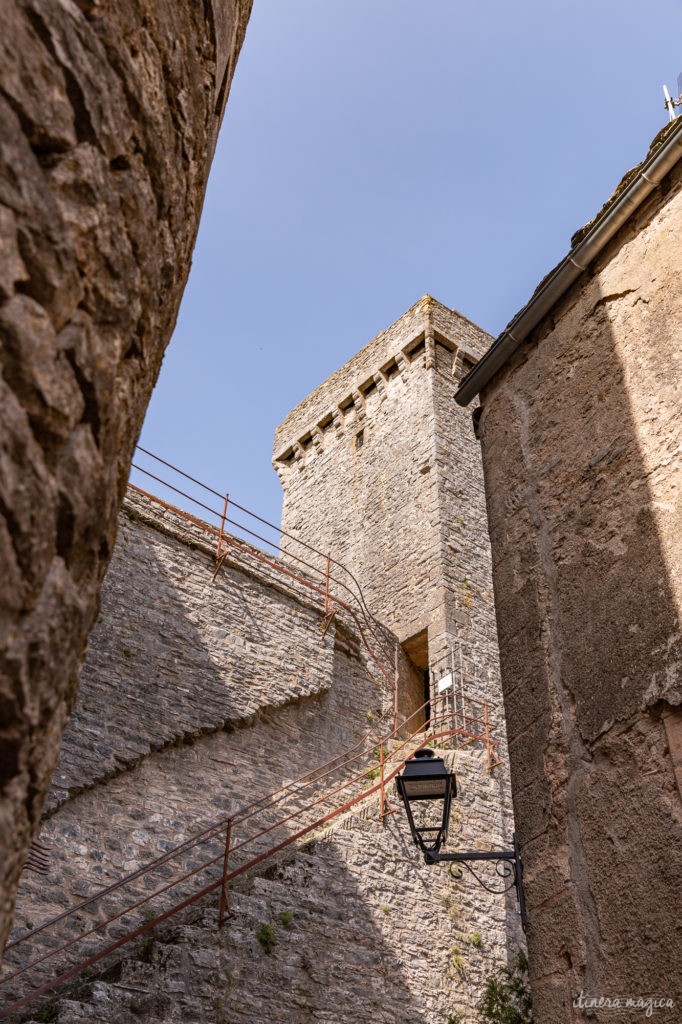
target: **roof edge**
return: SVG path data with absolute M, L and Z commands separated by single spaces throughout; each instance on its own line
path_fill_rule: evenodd
M 657 186 L 682 156 L 682 117 L 678 117 L 658 135 L 668 132 L 659 147 L 654 146 L 647 157 L 631 175 L 630 180 L 613 202 L 607 203 L 580 241 L 571 248 L 566 256 L 541 283 L 529 301 L 511 321 L 471 371 L 463 379 L 455 395 L 456 403 L 465 407 L 498 373 L 534 329 L 635 211 Z

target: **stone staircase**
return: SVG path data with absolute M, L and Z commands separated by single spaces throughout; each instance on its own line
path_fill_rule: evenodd
M 347 815 L 254 877 L 238 879 L 230 895 L 233 916 L 218 930 L 216 901 L 195 907 L 155 928 L 132 947 L 124 947 L 121 958 L 43 1002 L 18 1019 L 35 1024 L 51 1020 L 59 1024 L 175 1024 L 246 1024 L 324 1022 L 331 1024 L 444 1024 L 456 1011 L 468 1022 L 483 978 L 507 959 L 505 903 L 498 898 L 499 926 L 484 937 L 482 947 L 470 940 L 481 931 L 482 914 L 491 922 L 490 905 L 481 912 L 479 890 L 458 887 L 442 867 L 425 867 L 411 844 L 402 812 L 389 816 L 382 826 L 375 805 Z
M 73 906 L 53 878 L 32 877 L 27 881 L 42 901 L 61 899 L 63 904 L 53 902 L 45 916 L 48 920 L 69 909 L 67 916 L 42 930 L 25 921 L 23 929 L 17 922 L 15 933 L 22 936 L 20 946 L 6 950 L 0 1009 L 34 989 L 128 934 L 154 916 L 160 914 L 219 880 L 225 843 L 225 827 L 207 835 L 198 845 L 171 851 L 163 855 L 169 859 L 141 866 L 139 875 L 125 876 L 120 888 L 109 893 L 91 879 L 70 890 L 91 901 Z M 258 808 L 255 815 L 235 824 L 232 831 L 232 850 L 229 863 L 230 871 L 246 866 L 252 860 L 288 840 L 297 831 L 310 825 L 349 799 L 361 797 L 367 789 L 377 784 L 378 768 L 372 770 L 369 777 L 352 782 L 353 778 L 372 762 L 370 752 L 358 763 L 342 764 L 319 784 L 315 775 L 305 786 L 296 786 L 284 795 L 284 802 Z M 75 944 L 53 959 L 38 963 L 16 979 L 6 976 L 71 941 Z M 235 776 L 235 785 L 241 785 L 239 802 L 244 806 L 256 795 L 248 780 Z M 290 857 L 307 836 L 274 856 Z M 141 906 L 135 905 L 158 890 L 162 894 Z M 275 783 L 266 777 L 265 791 L 275 790 Z M 237 739 L 248 743 L 249 736 L 238 734 Z M 185 873 L 196 870 L 197 874 L 183 880 Z M 216 905 L 219 897 L 217 890 L 212 898 Z M 370 751 L 373 743 L 363 745 Z M 164 894 L 163 887 L 173 885 Z M 112 924 L 104 924 L 111 916 Z M 325 799 L 325 790 L 332 794 Z

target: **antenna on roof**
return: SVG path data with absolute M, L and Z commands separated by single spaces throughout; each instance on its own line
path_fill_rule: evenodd
M 669 93 L 666 85 L 663 85 L 663 89 L 665 100 L 665 109 L 667 109 L 669 114 L 669 121 L 673 121 L 678 116 L 675 111 L 675 108 L 682 106 L 682 73 L 679 73 L 677 80 L 677 84 L 679 93 L 676 99 L 672 99 Z

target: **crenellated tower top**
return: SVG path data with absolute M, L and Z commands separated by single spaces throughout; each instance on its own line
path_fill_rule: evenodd
M 295 462 L 318 444 L 330 430 L 342 431 L 350 416 L 362 416 L 367 406 L 367 399 L 375 390 L 386 391 L 390 381 L 407 372 L 418 358 L 437 343 L 457 356 L 457 365 L 452 365 L 457 380 L 470 369 L 486 350 L 492 340 L 489 335 L 455 310 L 450 309 L 428 294 L 419 300 L 389 327 L 374 338 L 292 410 L 276 430 L 272 462 L 282 478 L 282 469 Z
M 370 611 L 393 630 L 416 665 L 426 671 L 454 647 L 480 651 L 489 678 L 497 680 L 496 640 L 480 452 L 468 416 L 453 400 L 458 382 L 489 346 L 491 338 L 469 320 L 426 295 L 336 371 L 293 410 L 276 431 L 273 461 L 283 486 L 284 551 L 294 538 L 303 540 L 349 567 L 362 587 Z

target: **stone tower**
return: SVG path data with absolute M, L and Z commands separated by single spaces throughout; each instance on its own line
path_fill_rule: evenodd
M 104 1001 L 111 1021 L 183 1019 L 261 1021 L 336 1019 L 338 1005 L 358 1024 L 389 1018 L 399 1024 L 439 1024 L 471 1012 L 490 974 L 511 961 L 522 942 L 515 896 L 494 878 L 488 892 L 421 861 L 397 800 L 386 806 L 385 774 L 419 744 L 428 703 L 432 742 L 442 745 L 459 787 L 451 818 L 451 849 L 508 850 L 513 828 L 502 715 L 495 707 L 499 684 L 479 455 L 466 414 L 452 404 L 457 380 L 486 344 L 486 335 L 459 315 L 426 297 L 371 343 L 294 411 L 280 430 L 276 461 L 286 491 L 284 558 L 277 557 L 132 487 L 120 519 L 119 538 L 82 675 L 80 695 L 64 740 L 35 854 L 42 862 L 22 877 L 7 970 L 0 978 L 0 1013 L 104 957 L 106 971 L 91 985 L 55 995 L 60 1023 L 99 1019 Z M 315 553 L 298 551 L 309 571 L 293 572 L 297 533 L 318 550 L 323 575 L 309 572 Z M 261 944 L 264 925 L 280 938 L 277 952 Z M 343 594 L 356 576 L 366 597 Z M 402 735 L 396 744 L 392 713 L 398 711 Z
M 362 588 L 370 611 L 396 634 L 407 654 L 425 674 L 431 668 L 431 690 L 437 692 L 438 665 L 452 657 L 470 659 L 469 684 L 484 681 L 496 693 L 498 686 L 497 649 L 480 453 L 469 419 L 453 400 L 458 381 L 488 347 L 490 336 L 461 315 L 426 295 L 301 402 L 276 430 L 273 462 L 283 485 L 283 548 L 295 552 L 291 536 L 306 541 L 344 564 L 354 573 Z M 422 699 L 429 697 L 427 678 Z

